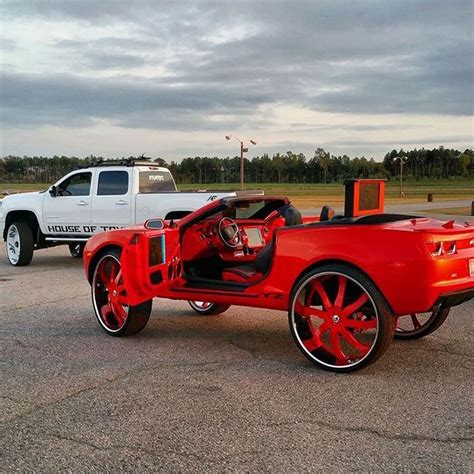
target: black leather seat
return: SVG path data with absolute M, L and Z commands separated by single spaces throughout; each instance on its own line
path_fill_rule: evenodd
M 326 205 L 322 207 L 320 215 L 320 222 L 332 220 L 335 216 L 335 214 L 336 214 L 334 209 Z
M 222 274 L 223 279 L 230 281 L 248 282 L 259 279 L 268 272 L 272 260 L 275 238 L 274 234 L 272 241 L 259 252 L 255 260 L 254 265 L 249 264 L 225 269 Z M 298 225 L 302 224 L 302 215 L 294 206 L 288 206 L 285 212 L 285 227 Z

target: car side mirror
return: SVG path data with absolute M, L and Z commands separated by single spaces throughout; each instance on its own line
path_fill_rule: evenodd
M 160 230 L 164 228 L 165 227 L 165 223 L 163 219 L 159 218 L 154 218 L 146 221 L 144 225 L 146 229 L 155 230 Z
M 52 197 L 57 197 L 57 190 L 56 185 L 55 187 L 54 185 L 49 188 L 49 193 L 51 196 Z

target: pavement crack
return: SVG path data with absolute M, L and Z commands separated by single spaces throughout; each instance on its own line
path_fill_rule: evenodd
M 195 362 L 187 363 L 176 363 L 170 364 L 164 363 L 156 365 L 136 368 L 120 373 L 113 377 L 106 378 L 91 386 L 84 387 L 74 391 L 62 397 L 45 404 L 35 405 L 30 409 L 8 420 L 8 425 L 18 420 L 23 419 L 31 415 L 76 397 L 85 393 L 99 389 L 131 376 L 140 374 L 144 372 L 149 371 L 166 368 L 195 367 L 211 367 L 215 365 L 221 366 L 234 363 L 233 361 L 220 361 Z
M 72 442 L 92 448 L 99 451 L 105 451 L 111 448 L 104 448 L 90 442 L 75 438 L 73 438 L 58 434 L 54 433 L 43 433 L 43 435 L 44 435 L 66 441 Z
M 369 427 L 346 426 L 342 426 L 321 420 L 296 420 L 293 422 L 280 422 L 270 423 L 269 426 L 293 426 L 299 424 L 315 425 L 321 427 L 327 428 L 340 433 L 349 432 L 363 433 L 365 434 L 374 435 L 387 440 L 404 441 L 426 441 L 438 443 L 444 443 L 469 442 L 473 440 L 474 436 L 456 436 L 440 438 L 439 437 L 422 435 L 411 433 L 407 434 L 399 433 L 391 433 L 387 431 Z M 471 430 L 473 428 L 469 426 L 467 428 Z

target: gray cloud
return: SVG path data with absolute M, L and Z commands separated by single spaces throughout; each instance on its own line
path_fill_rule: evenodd
M 82 0 L 63 2 L 6 0 L 0 6 L 2 18 L 28 21 L 32 18 L 50 22 L 74 22 L 85 27 L 104 27 L 103 38 L 73 37 L 49 45 L 53 53 L 63 59 L 62 74 L 46 71 L 30 74 L 4 64 L 0 85 L 0 102 L 4 124 L 21 128 L 52 124 L 65 126 L 88 125 L 95 119 L 105 119 L 125 127 L 191 130 L 229 128 L 245 123 L 263 129 L 271 124 L 272 116 L 254 117 L 257 106 L 274 104 L 305 107 L 318 111 L 369 114 L 398 113 L 464 116 L 473 114 L 473 4 L 470 0 L 438 1 L 401 0 L 396 2 L 362 1 L 244 1 L 240 2 L 190 1 L 110 1 Z M 140 75 L 139 68 L 159 66 L 164 71 L 158 78 Z M 4 48 L 15 48 L 14 38 L 7 38 Z M 106 27 L 116 27 L 114 34 Z
M 92 119 L 109 119 L 122 126 L 150 128 L 160 127 L 169 128 L 169 124 L 178 129 L 189 129 L 199 121 L 206 122 L 205 114 L 234 114 L 251 113 L 256 105 L 267 102 L 271 99 L 263 92 L 257 91 L 235 90 L 219 91 L 208 85 L 199 85 L 178 87 L 154 80 L 135 79 L 131 81 L 129 77 L 100 80 L 100 84 L 94 80 L 68 75 L 28 75 L 13 73 L 1 73 L 0 78 L 0 102 L 2 106 L 2 121 L 5 125 L 21 127 L 41 123 L 62 126 L 88 125 Z

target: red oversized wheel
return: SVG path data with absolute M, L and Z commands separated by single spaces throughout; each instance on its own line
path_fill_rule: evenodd
M 93 304 L 96 316 L 99 323 L 106 333 L 113 336 L 126 336 L 135 334 L 141 331 L 146 325 L 150 317 L 152 306 L 152 299 L 135 306 L 128 305 L 127 298 L 127 294 L 123 280 L 120 261 L 120 252 L 114 249 L 109 251 L 102 256 L 97 263 L 94 269 L 92 281 L 92 296 Z
M 357 370 L 377 360 L 387 349 L 393 337 L 396 321 L 383 297 L 372 281 L 359 271 L 348 266 L 336 264 L 323 266 L 304 275 L 295 286 L 290 300 L 289 317 L 290 330 L 298 347 L 306 357 L 322 369 L 338 372 L 347 372 Z
M 407 340 L 418 339 L 426 336 L 437 330 L 444 322 L 448 316 L 451 308 L 440 308 L 432 312 L 419 313 L 415 313 L 398 317 L 396 332 L 395 330 L 395 338 L 403 340 Z

